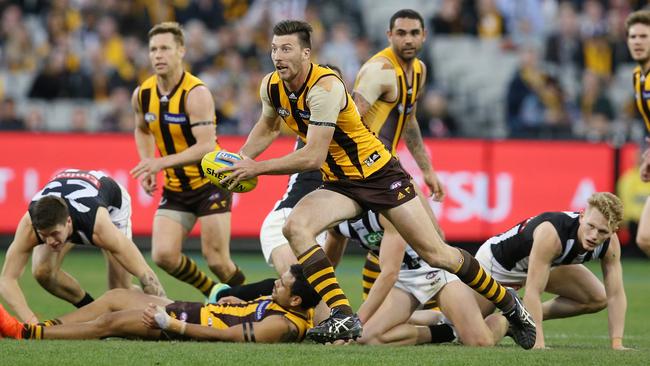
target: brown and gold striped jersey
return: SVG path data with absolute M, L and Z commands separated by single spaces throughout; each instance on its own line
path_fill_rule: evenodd
M 366 178 L 378 170 L 391 160 L 391 155 L 381 142 L 363 123 L 351 96 L 346 92 L 347 103 L 339 112 L 333 137 L 330 142 L 327 157 L 321 169 L 325 181 L 341 180 L 358 180 Z M 302 140 L 306 142 L 306 136 L 311 116 L 309 107 L 306 102 L 308 94 L 315 84 L 323 77 L 334 76 L 342 83 L 340 79 L 331 69 L 312 63 L 306 81 L 298 91 L 289 91 L 275 71 L 268 79 L 267 92 L 274 110 L 284 121 Z M 311 121 L 311 123 L 318 123 L 323 121 Z
M 646 128 L 650 133 L 650 81 L 648 77 L 648 74 L 644 74 L 640 66 L 637 66 L 633 72 L 633 78 L 635 94 L 635 102 L 638 110 L 642 116 L 645 123 Z
M 294 324 L 298 330 L 299 334 L 299 340 L 303 339 L 306 331 L 313 326 L 313 309 L 310 309 L 307 316 L 284 308 L 272 300 L 270 296 L 263 296 L 255 300 L 240 304 L 207 304 L 202 307 L 200 317 L 201 321 L 201 325 L 208 326 L 220 329 L 224 329 L 247 322 L 259 322 L 268 316 L 277 315 L 283 316 Z
M 190 119 L 185 110 L 186 99 L 191 89 L 204 84 L 201 80 L 185 71 L 179 82 L 168 95 L 162 95 L 157 87 L 157 77 L 153 75 L 144 81 L 139 88 L 138 101 L 145 120 L 153 134 L 155 138 L 157 148 L 162 156 L 180 153 L 196 143 L 196 139 L 192 133 Z M 187 191 L 201 187 L 209 182 L 207 178 L 202 173 L 199 162 L 181 167 L 168 168 L 164 170 L 165 178 L 165 188 L 176 192 Z M 219 149 L 218 143 L 214 149 Z M 216 117 L 214 122 L 216 127 Z
M 394 156 L 396 153 L 396 148 L 407 120 L 410 116 L 414 108 L 419 93 L 423 75 L 423 69 L 421 61 L 416 58 L 413 62 L 413 74 L 411 80 L 411 84 L 409 84 L 406 74 L 400 65 L 392 48 L 388 47 L 374 55 L 368 62 L 381 57 L 389 60 L 394 68 L 398 85 L 398 95 L 396 99 L 392 101 L 387 101 L 380 99 L 374 102 L 364 116 L 363 121 L 380 139 Z

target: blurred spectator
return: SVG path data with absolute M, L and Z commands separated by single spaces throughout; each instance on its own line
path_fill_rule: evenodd
M 14 100 L 10 98 L 6 98 L 0 102 L 0 131 L 14 131 L 25 130 L 24 120 L 20 117 L 17 114 Z
M 583 64 L 582 57 L 582 42 L 580 37 L 578 17 L 573 6 L 570 2 L 562 2 L 559 7 L 558 12 L 558 23 L 557 30 L 550 34 L 546 41 L 546 49 L 545 60 L 563 69 L 575 67 Z
M 89 132 L 89 119 L 88 112 L 87 108 L 83 107 L 77 107 L 72 110 L 70 122 L 70 132 L 83 133 Z
M 501 39 L 507 32 L 506 25 L 503 17 L 496 5 L 496 0 L 479 0 L 476 2 L 477 6 L 477 33 L 480 39 Z
M 614 108 L 606 93 L 603 79 L 594 73 L 585 70 L 582 82 L 582 90 L 578 100 L 578 105 L 580 106 L 582 126 L 583 130 L 581 134 L 588 140 L 593 141 L 603 141 L 608 137 L 611 125 L 614 118 Z
M 66 66 L 66 55 L 64 51 L 60 49 L 54 49 L 45 61 L 44 67 L 37 75 L 31 86 L 29 93 L 29 97 L 33 98 L 51 100 L 58 98 L 93 98 L 93 93 L 92 86 L 90 78 L 86 75 L 79 71 L 69 70 Z
M 418 115 L 417 119 L 424 136 L 439 137 L 449 137 L 458 136 L 459 132 L 459 127 L 457 122 L 453 116 L 449 114 L 448 108 L 448 102 L 444 94 L 440 91 L 431 89 L 427 91 L 420 106 L 417 110 Z
M 476 30 L 475 18 L 471 17 L 467 12 L 463 13 L 463 4 L 462 0 L 443 0 L 438 10 L 431 21 L 431 28 L 435 34 L 475 34 Z
M 336 64 L 341 70 L 344 81 L 349 85 L 353 84 L 357 73 L 361 65 L 356 56 L 357 51 L 354 44 L 351 39 L 352 37 L 346 24 L 342 22 L 338 22 L 333 26 L 330 38 L 326 41 L 318 58 L 318 62 L 322 64 Z
M 564 93 L 558 81 L 544 73 L 538 65 L 538 50 L 531 46 L 520 49 L 520 66 L 510 82 L 507 93 L 507 122 L 510 132 L 510 137 L 519 138 L 570 138 L 572 134 L 570 115 L 567 107 Z
M 100 118 L 100 131 L 107 132 L 132 132 L 134 127 L 134 117 L 130 102 L 130 89 L 124 88 L 116 88 L 111 94 L 108 106 L 108 112 Z
M 31 107 L 27 112 L 25 119 L 25 126 L 28 131 L 35 132 L 44 131 L 46 130 L 43 112 L 40 108 L 36 107 Z
M 544 29 L 544 14 L 541 0 L 497 0 L 498 9 L 505 20 L 505 27 L 509 33 L 509 41 L 513 46 L 518 47 L 526 45 L 532 42 L 538 43 L 542 41 Z

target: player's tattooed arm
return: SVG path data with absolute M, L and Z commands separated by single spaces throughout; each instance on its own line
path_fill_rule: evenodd
M 139 279 L 143 289 L 144 293 L 158 296 L 162 297 L 166 297 L 166 294 L 162 286 L 154 272 L 149 268 Z
M 285 321 L 286 327 L 285 331 L 284 331 L 280 340 L 280 342 L 287 343 L 294 342 L 298 342 L 299 340 L 299 333 L 295 325 L 288 321 Z
M 369 102 L 359 93 L 353 91 L 352 96 L 353 100 L 356 106 L 359 113 L 362 117 L 367 113 L 371 106 Z

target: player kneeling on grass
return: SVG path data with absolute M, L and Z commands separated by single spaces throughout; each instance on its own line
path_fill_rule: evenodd
M 508 322 L 502 314 L 492 314 L 484 319 L 474 298 L 473 291 L 453 274 L 438 268 L 431 267 L 408 245 L 393 226 L 382 216 L 372 211 L 367 211 L 359 218 L 344 221 L 329 231 L 325 245 L 329 252 L 336 252 L 330 248 L 344 246 L 348 238 L 356 239 L 367 249 L 379 254 L 380 273 L 363 304 L 357 312 L 363 326 L 362 336 L 357 341 L 362 344 L 377 344 L 406 345 L 450 342 L 457 338 L 461 343 L 471 346 L 492 346 L 499 342 L 508 331 Z M 417 326 L 408 322 L 415 310 L 431 300 L 436 300 L 446 318 L 444 323 L 427 326 Z M 431 310 L 421 310 L 432 317 L 437 313 Z M 331 258 L 335 263 L 338 258 Z
M 597 192 L 588 199 L 588 207 L 582 212 L 545 212 L 521 222 L 509 230 L 487 240 L 476 253 L 476 258 L 492 277 L 506 286 L 526 287 L 524 302 L 537 327 L 535 348 L 546 348 L 542 320 L 562 318 L 597 312 L 607 307 L 611 348 L 621 350 L 627 349 L 622 344 L 627 303 L 623 283 L 620 244 L 616 232 L 622 220 L 622 204 L 619 198 L 609 192 Z M 604 280 L 600 281 L 583 263 L 596 258 L 600 259 Z M 490 313 L 495 307 L 477 296 L 484 314 Z M 542 302 L 541 296 L 543 292 L 555 294 L 555 298 Z
M 302 340 L 307 329 L 313 325 L 311 317 L 312 309 L 321 299 L 305 279 L 300 265 L 292 265 L 276 282 L 271 296 L 260 297 L 252 301 L 246 301 L 230 298 L 228 302 L 217 304 L 207 304 L 188 302 L 174 302 L 166 298 L 143 294 L 137 291 L 117 289 L 110 291 L 89 305 L 46 323 L 57 325 L 50 326 L 21 323 L 12 317 L 0 306 L 0 335 L 18 339 L 95 339 L 109 337 L 117 337 L 162 340 L 193 340 L 239 342 L 298 342 Z
M 148 294 L 164 296 L 164 291 L 157 277 L 131 239 L 131 209 L 130 198 L 125 188 L 101 171 L 88 171 L 69 169 L 59 173 L 36 194 L 19 223 L 13 241 L 8 248 L 0 277 L 0 295 L 21 320 L 30 323 L 37 323 L 38 319 L 28 305 L 18 282 L 31 254 L 32 260 L 32 272 L 36 280 L 50 293 L 80 308 L 94 300 L 80 285 L 76 280 L 61 268 L 64 257 L 75 244 L 96 247 L 102 249 L 108 261 L 108 288 L 131 288 L 133 275 L 139 280 L 143 291 Z

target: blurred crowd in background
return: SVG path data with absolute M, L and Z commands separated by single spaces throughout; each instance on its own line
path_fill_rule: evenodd
M 259 82 L 266 73 L 272 71 L 269 43 L 273 23 L 286 18 L 304 19 L 314 27 L 313 52 L 315 62 L 338 64 L 350 89 L 360 65 L 387 44 L 385 34 L 391 13 L 401 8 L 413 8 L 423 15 L 429 35 L 421 56 L 430 70 L 425 93 L 419 98 L 418 117 L 424 136 L 450 137 L 581 139 L 618 143 L 641 138 L 644 130 L 633 105 L 632 63 L 627 50 L 624 22 L 628 14 L 647 5 L 647 1 L 633 0 L 379 0 L 27 0 L 20 1 L 0 0 L 0 130 L 99 132 L 132 132 L 134 122 L 129 99 L 135 87 L 150 74 L 147 47 L 147 31 L 157 22 L 173 20 L 183 24 L 186 34 L 186 68 L 205 82 L 215 97 L 219 134 L 247 134 L 260 113 Z M 452 65 L 463 65 L 456 75 L 449 72 Z M 462 43 L 469 51 L 456 53 Z

